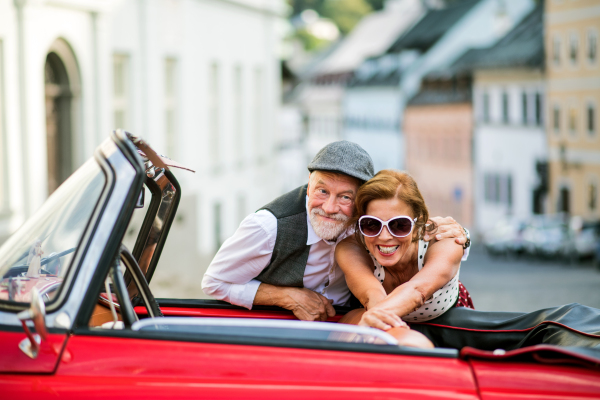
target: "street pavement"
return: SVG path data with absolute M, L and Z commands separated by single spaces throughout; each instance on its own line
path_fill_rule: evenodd
M 561 260 L 543 260 L 500 256 L 494 257 L 489 256 L 482 247 L 474 246 L 467 261 L 462 263 L 460 270 L 460 280 L 470 292 L 476 309 L 484 311 L 510 311 L 527 312 L 570 303 L 578 303 L 600 309 L 600 269 L 596 269 L 589 260 L 573 265 Z

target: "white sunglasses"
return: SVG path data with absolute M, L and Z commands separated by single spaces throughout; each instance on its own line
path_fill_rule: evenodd
M 412 219 L 410 216 L 400 216 L 394 217 L 386 221 L 384 221 L 376 217 L 368 215 L 363 215 L 358 222 L 358 226 L 361 233 L 365 236 L 370 237 L 374 237 L 379 235 L 385 225 L 392 236 L 399 237 L 399 238 L 408 236 L 412 231 L 417 218 Z

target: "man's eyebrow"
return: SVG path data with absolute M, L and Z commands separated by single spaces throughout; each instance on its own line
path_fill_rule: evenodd
M 355 194 L 354 190 L 350 189 L 346 190 L 339 193 L 348 193 Z M 321 179 L 320 179 L 317 181 L 317 185 L 321 184 L 325 184 L 325 182 Z

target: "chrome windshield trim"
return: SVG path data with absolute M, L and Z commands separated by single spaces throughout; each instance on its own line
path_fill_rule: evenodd
M 113 140 L 109 138 L 102 143 L 100 149 L 104 158 L 111 170 L 110 174 L 113 180 L 113 186 L 110 197 L 104 199 L 98 210 L 102 213 L 96 221 L 97 225 L 74 281 L 68 297 L 62 307 L 46 317 L 49 326 L 54 326 L 54 320 L 59 313 L 66 312 L 73 324 L 78 314 L 93 277 L 119 216 L 136 175 L 136 170 L 121 151 Z
M 229 327 L 252 328 L 271 328 L 324 331 L 369 335 L 380 339 L 390 345 L 398 345 L 398 341 L 389 334 L 378 329 L 354 325 L 323 322 L 288 320 L 255 319 L 247 318 L 209 318 L 166 317 L 158 319 L 147 319 L 138 321 L 133 324 L 131 328 L 134 331 L 138 331 L 146 327 L 156 327 L 158 330 L 162 326 L 166 327 L 170 325 L 189 326 L 216 326 Z

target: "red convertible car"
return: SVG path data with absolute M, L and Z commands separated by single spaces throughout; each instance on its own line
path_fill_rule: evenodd
M 561 307 L 563 317 L 531 322 L 522 329 L 492 329 L 469 325 L 468 315 L 484 315 L 468 309 L 417 327 L 439 347 L 426 350 L 399 346 L 393 337 L 376 329 L 335 323 L 348 309 L 338 308 L 338 315 L 327 322 L 298 322 L 289 311 L 261 306 L 250 311 L 215 300 L 154 299 L 148 285 L 155 270 L 181 197 L 181 189 L 171 169 L 178 165 L 155 153 L 144 141 L 118 130 L 97 149 L 93 158 L 76 171 L 0 249 L 0 399 L 53 398 L 157 398 L 290 399 L 301 398 L 346 399 L 581 399 L 600 398 L 600 323 L 594 312 L 578 317 L 579 307 Z M 136 208 L 143 210 L 145 217 L 132 250 L 121 243 Z M 564 327 L 570 316 L 585 323 L 586 329 L 570 329 L 567 337 L 550 329 Z M 491 318 L 527 320 L 528 316 L 516 313 L 495 313 Z M 468 342 L 473 335 L 488 335 L 479 341 Z M 508 339 L 523 345 L 508 347 Z M 559 335 L 562 345 L 552 344 Z

